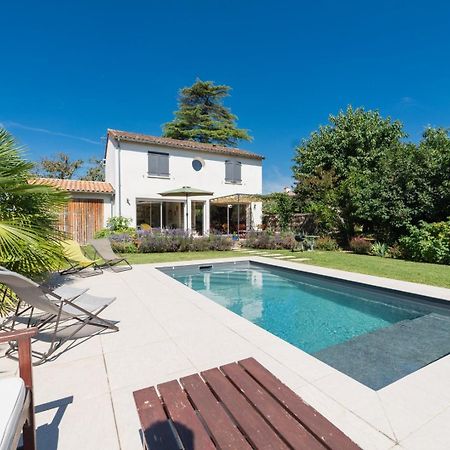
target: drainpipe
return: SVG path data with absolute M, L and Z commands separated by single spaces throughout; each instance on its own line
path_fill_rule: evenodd
M 120 139 L 117 139 L 118 149 L 118 215 L 121 216 L 122 214 L 121 206 L 122 198 L 121 173 L 121 154 Z

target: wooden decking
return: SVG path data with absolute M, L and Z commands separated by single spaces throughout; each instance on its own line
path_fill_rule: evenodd
M 225 449 L 356 449 L 360 448 L 324 417 L 311 407 L 252 357 L 238 362 L 212 369 L 176 380 L 134 392 L 134 396 L 143 434 L 145 448 L 171 450 L 180 448 L 205 450 L 218 448 Z

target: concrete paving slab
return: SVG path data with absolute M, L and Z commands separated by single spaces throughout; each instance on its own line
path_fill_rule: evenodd
M 140 449 L 139 426 L 132 396 L 134 390 L 169 380 L 252 355 L 365 449 L 449 448 L 448 428 L 450 404 L 448 384 L 450 377 L 450 356 L 435 362 L 377 392 L 375 396 L 338 371 L 235 314 L 155 269 L 166 264 L 135 266 L 132 271 L 117 274 L 107 271 L 101 276 L 83 279 L 74 277 L 69 280 L 73 286 L 88 287 L 93 295 L 117 296 L 117 300 L 101 314 L 107 318 L 119 320 L 120 331 L 115 334 L 97 336 L 66 352 L 56 359 L 34 369 L 36 392 L 38 435 L 40 449 Z M 253 260 L 273 265 L 395 289 L 415 292 L 450 300 L 450 290 L 310 266 L 299 261 L 236 255 L 235 261 Z M 0 372 L 14 372 L 14 362 L 0 358 Z M 174 266 L 188 264 L 184 262 L 169 263 Z M 200 265 L 210 261 L 194 261 Z

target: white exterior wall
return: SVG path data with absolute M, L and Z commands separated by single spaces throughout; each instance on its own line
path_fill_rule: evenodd
M 205 201 L 205 230 L 209 230 L 209 209 L 208 200 L 212 198 L 239 193 L 257 194 L 262 193 L 262 161 L 254 159 L 172 148 L 150 144 L 133 143 L 108 139 L 105 174 L 105 180 L 113 185 L 115 192 L 115 200 L 113 208 L 113 216 L 121 215 L 132 219 L 132 224 L 136 225 L 136 199 L 147 199 L 184 201 L 184 197 L 162 197 L 158 193 L 187 186 L 210 191 L 215 194 L 211 197 L 192 197 L 193 201 Z M 169 154 L 169 171 L 171 175 L 167 178 L 148 176 L 148 151 L 155 151 Z M 236 160 L 241 162 L 241 184 L 231 184 L 225 182 L 225 160 Z M 204 167 L 198 172 L 193 169 L 192 162 L 196 158 L 204 160 Z M 255 214 L 254 221 L 256 225 L 261 222 L 261 205 L 257 203 L 257 208 L 252 210 Z M 190 209 L 190 200 L 188 207 Z

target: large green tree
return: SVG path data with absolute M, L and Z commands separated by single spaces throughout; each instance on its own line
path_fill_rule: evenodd
M 247 130 L 238 128 L 236 124 L 237 118 L 229 109 L 223 105 L 223 101 L 229 94 L 231 87 L 224 85 L 217 85 L 210 81 L 202 81 L 198 79 L 192 86 L 181 89 L 178 102 L 180 108 L 174 113 L 175 117 L 173 121 L 166 123 L 163 127 L 163 135 L 170 138 L 231 146 L 236 146 L 240 140 L 250 141 L 252 139 Z
M 295 205 L 292 196 L 285 192 L 275 192 L 265 196 L 263 202 L 263 214 L 274 214 L 278 219 L 279 224 L 282 231 L 286 231 L 289 227 L 293 216 L 295 212 Z
M 293 169 L 298 203 L 302 210 L 318 214 L 320 219 L 334 225 L 341 231 L 344 240 L 348 240 L 354 233 L 359 220 L 354 194 L 356 179 L 377 170 L 385 154 L 401 144 L 401 139 L 406 136 L 401 123 L 381 116 L 378 111 L 367 111 L 362 108 L 353 109 L 350 105 L 346 110 L 334 116 L 330 115 L 329 124 L 322 126 L 307 139 L 303 140 L 296 150 Z
M 374 170 L 353 174 L 349 184 L 356 209 L 355 214 L 367 230 L 372 231 L 379 238 L 388 241 L 395 240 L 408 229 L 409 225 L 417 225 L 420 221 L 433 222 L 443 221 L 450 216 L 450 140 L 447 130 L 430 128 L 425 131 L 419 144 L 403 143 L 395 146 L 385 153 Z
M 79 159 L 75 160 L 71 160 L 70 156 L 63 152 L 59 152 L 53 157 L 44 157 L 41 161 L 38 166 L 38 173 L 43 176 L 48 178 L 69 179 L 73 178 L 74 174 L 81 168 L 83 164 L 83 160 Z
M 349 239 L 358 228 L 384 242 L 394 242 L 412 226 L 422 221 L 441 221 L 450 215 L 450 140 L 447 129 L 426 129 L 419 144 L 402 142 L 405 135 L 400 122 L 380 117 L 379 112 L 367 111 L 360 108 L 355 110 L 350 107 L 346 111 L 330 117 L 330 124 L 321 128 L 299 146 L 295 157 L 294 174 L 296 181 L 297 200 L 302 210 L 314 213 L 324 229 L 338 228 L 345 239 Z
M 431 222 L 444 220 L 450 216 L 450 137 L 448 128 L 427 128 L 423 134 L 419 147 L 427 162 L 426 167 L 427 178 L 430 180 L 430 188 L 433 199 L 433 207 L 425 215 L 424 219 Z

